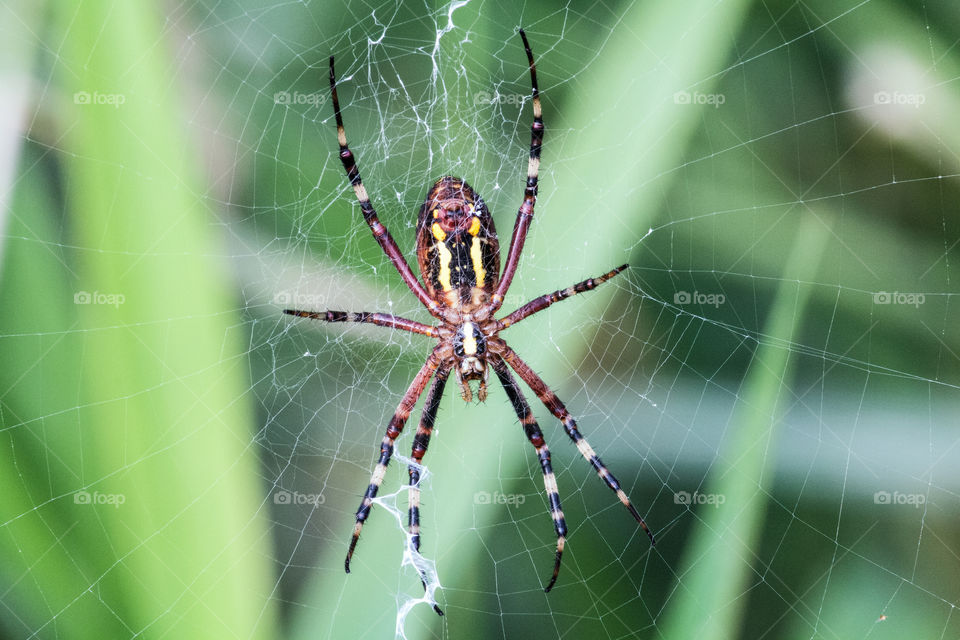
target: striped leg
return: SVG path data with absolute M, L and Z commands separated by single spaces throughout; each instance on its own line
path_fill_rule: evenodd
M 439 369 L 426 398 L 421 419 L 414 437 L 411 454 L 417 465 L 421 464 L 428 447 L 434 424 L 449 373 L 449 369 Z M 409 477 L 409 485 L 408 530 L 411 536 L 411 541 L 415 551 L 419 552 L 420 546 L 420 471 L 419 466 L 409 465 L 408 469 Z M 440 615 L 445 615 L 435 603 L 433 609 Z M 426 577 L 421 573 L 421 581 L 426 591 Z
M 385 475 L 387 466 L 393 453 L 395 440 L 400 434 L 413 408 L 440 363 L 435 350 L 415 377 L 402 399 L 395 413 L 389 422 L 380 450 L 380 457 L 373 473 L 368 487 L 356 514 L 356 521 L 345 562 L 345 572 L 350 573 L 350 562 L 359 538 L 364 522 L 368 518 L 373 500 L 376 496 Z
M 422 324 L 418 322 L 388 314 L 365 312 L 348 312 L 327 310 L 322 312 L 288 309 L 284 309 L 285 314 L 303 318 L 322 320 L 333 323 L 335 322 L 366 323 L 393 329 L 397 329 L 433 337 L 439 337 L 439 333 L 435 327 Z
M 567 530 L 559 496 L 557 483 L 551 465 L 550 451 L 544 440 L 542 432 L 537 423 L 528 404 L 515 380 L 502 360 L 491 358 L 490 363 L 501 382 L 513 406 L 528 439 L 535 448 L 543 472 L 545 489 L 547 493 L 550 510 L 557 536 L 557 544 L 553 574 L 544 592 L 549 592 L 556 582 L 561 563 Z
M 537 298 L 525 304 L 511 313 L 500 321 L 503 329 L 508 327 L 534 314 L 547 308 L 553 304 L 577 294 L 592 290 L 598 286 L 626 269 L 629 265 L 624 264 L 609 272 L 596 278 L 591 278 L 561 290 Z
M 617 496 L 621 502 L 645 531 L 652 544 L 655 543 L 653 535 L 646 524 L 629 499 L 614 476 L 603 463 L 578 429 L 576 423 L 563 404 L 536 373 L 510 348 L 503 343 L 502 356 L 545 405 L 563 424 L 566 432 L 583 456 L 596 470 L 599 476 Z
M 426 398 L 421 419 L 414 437 L 411 454 L 416 463 L 420 465 L 428 447 L 434 424 L 449 373 L 449 369 L 440 369 L 437 373 L 432 386 Z M 420 469 L 416 466 L 410 465 L 408 470 L 410 482 L 408 525 L 415 551 L 419 551 L 420 545 L 419 514 L 420 496 L 419 484 L 420 480 Z
M 340 159 L 356 195 L 364 218 L 382 249 L 397 269 L 405 283 L 432 315 L 440 317 L 440 305 L 429 296 L 422 285 L 413 273 L 391 235 L 384 225 L 380 222 L 363 184 L 352 152 L 348 147 L 337 94 L 333 55 L 329 60 L 329 77 L 338 137 Z
M 536 200 L 540 159 L 544 130 L 539 92 L 533 55 L 524 31 L 519 29 L 528 60 L 532 87 L 532 104 L 534 120 L 531 129 L 531 141 L 528 165 L 528 170 L 523 202 L 518 211 L 503 273 L 491 301 L 495 312 L 500 307 L 516 271 L 527 233 L 534 214 L 534 208 Z

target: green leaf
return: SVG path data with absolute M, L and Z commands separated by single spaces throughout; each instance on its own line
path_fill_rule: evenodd
M 820 258 L 830 239 L 830 229 L 817 216 L 809 215 L 804 217 L 783 272 L 783 279 L 740 394 L 740 399 L 719 458 L 711 467 L 711 474 L 702 493 L 713 500 L 709 504 L 694 506 L 699 520 L 685 553 L 683 565 L 677 570 L 678 586 L 662 627 L 665 638 L 728 638 L 737 636 L 747 599 L 744 594 L 753 571 L 768 497 L 772 489 L 768 468 L 770 452 L 776 449 L 776 434 L 781 401 L 790 402 L 791 364 L 791 347 L 804 318 L 806 303 L 816 274 Z
M 185 638 L 272 637 L 276 621 L 269 589 L 273 583 L 257 462 L 249 446 L 255 430 L 238 316 L 219 248 L 196 162 L 197 153 L 181 123 L 176 61 L 161 30 L 162 21 L 152 4 L 119 2 L 55 3 L 62 110 L 67 237 L 57 238 L 42 215 L 35 222 L 43 239 L 29 251 L 11 247 L 3 294 L 20 297 L 15 306 L 4 306 L 6 322 L 22 331 L 27 313 L 38 319 L 39 335 L 10 338 L 16 347 L 4 366 L 20 374 L 7 377 L 8 397 L 17 401 L 17 412 L 4 411 L 7 455 L 15 458 L 14 495 L 4 499 L 4 520 L 10 540 L 2 549 L 13 572 L 24 597 L 43 605 L 22 612 L 18 623 L 45 636 L 114 637 L 123 634 Z

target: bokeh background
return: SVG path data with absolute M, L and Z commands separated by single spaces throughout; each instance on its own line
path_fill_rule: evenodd
M 516 638 L 951 638 L 960 635 L 960 443 L 960 318 L 957 307 L 960 230 L 960 6 L 946 0 L 522 2 L 169 2 L 5 0 L 0 18 L 0 638 Z M 423 500 L 424 556 L 436 570 L 435 595 L 447 616 L 435 616 L 404 553 L 406 463 L 396 458 L 346 577 L 341 562 L 386 422 L 429 349 L 429 340 L 370 327 L 325 326 L 281 315 L 284 307 L 384 311 L 429 321 L 369 235 L 338 162 L 326 76 L 327 56 L 336 54 L 347 133 L 380 216 L 412 262 L 416 212 L 429 184 L 444 173 L 464 176 L 489 201 L 505 245 L 522 192 L 531 116 L 521 25 L 536 54 L 547 129 L 537 214 L 507 307 L 629 262 L 632 269 L 594 292 L 562 303 L 504 334 L 558 393 L 654 529 L 655 549 L 573 448 L 557 422 L 528 394 L 552 449 L 570 534 L 560 581 L 545 595 L 554 542 L 537 461 L 499 387 L 483 406 L 445 397 L 429 453 Z

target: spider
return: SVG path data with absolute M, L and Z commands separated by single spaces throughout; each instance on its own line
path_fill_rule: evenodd
M 363 527 L 382 482 L 395 445 L 420 395 L 430 386 L 412 446 L 413 464 L 409 465 L 409 496 L 408 527 L 413 548 L 420 551 L 419 468 L 429 443 L 440 401 L 451 372 L 466 403 L 472 401 L 471 383 L 476 382 L 479 401 L 487 399 L 488 366 L 498 378 L 538 458 L 557 539 L 553 572 L 544 592 L 551 591 L 558 578 L 567 532 L 549 449 L 540 428 L 512 372 L 512 368 L 562 424 L 568 436 L 654 543 L 653 535 L 617 481 L 580 432 L 576 422 L 554 392 L 499 336 L 500 332 L 559 301 L 593 289 L 628 268 L 626 263 L 600 276 L 531 300 L 499 320 L 495 317 L 512 282 L 533 216 L 538 187 L 538 174 L 544 129 L 534 59 L 525 31 L 519 29 L 529 66 L 532 88 L 533 121 L 524 199 L 517 214 L 504 269 L 500 274 L 499 243 L 491 215 L 483 199 L 462 179 L 446 175 L 433 183 L 419 212 L 417 226 L 417 260 L 424 283 L 419 282 L 386 227 L 380 222 L 361 179 L 354 155 L 348 146 L 338 100 L 333 57 L 329 59 L 329 77 L 341 161 L 358 200 L 364 219 L 409 289 L 439 322 L 435 327 L 389 314 L 366 312 L 283 310 L 288 315 L 331 322 L 366 323 L 428 336 L 439 340 L 408 388 L 387 427 L 380 449 L 380 456 L 358 510 L 344 565 L 347 573 Z

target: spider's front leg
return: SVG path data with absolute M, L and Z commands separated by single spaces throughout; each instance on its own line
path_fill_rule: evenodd
M 368 518 L 373 501 L 385 476 L 387 466 L 393 453 L 396 438 L 400 435 L 413 408 L 431 378 L 440 365 L 441 359 L 438 353 L 438 348 L 435 348 L 408 388 L 389 423 L 381 445 L 379 460 L 371 477 L 370 483 L 356 513 L 356 521 L 344 566 L 346 572 L 350 573 L 350 562 L 359 538 L 364 522 Z
M 549 506 L 557 537 L 554 569 L 550 580 L 544 591 L 549 592 L 557 581 L 567 530 L 559 496 L 557 481 L 552 470 L 550 452 L 542 433 L 530 408 L 519 387 L 503 361 L 498 357 L 491 357 L 490 363 L 501 382 L 530 442 L 535 448 L 542 469 Z
M 508 346 L 501 341 L 499 350 L 502 357 L 532 390 L 557 419 L 561 421 L 567 434 L 577 447 L 581 454 L 595 469 L 598 475 L 617 496 L 620 501 L 643 529 L 650 540 L 651 544 L 655 544 L 654 536 L 614 476 L 602 461 L 580 432 L 575 421 L 561 401 L 536 373 Z
M 419 552 L 421 540 L 420 533 L 420 467 L 428 446 L 436 417 L 449 373 L 449 368 L 440 367 L 437 372 L 430 390 L 427 395 L 420 421 L 413 441 L 411 455 L 416 464 L 412 464 L 408 466 L 409 480 L 409 494 L 408 527 L 411 543 L 415 551 Z M 426 592 L 426 576 L 420 571 L 421 581 Z M 440 616 L 444 615 L 442 610 L 434 603 L 433 608 Z

